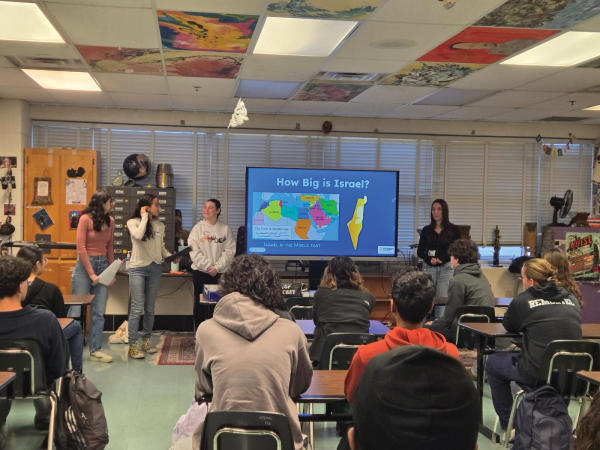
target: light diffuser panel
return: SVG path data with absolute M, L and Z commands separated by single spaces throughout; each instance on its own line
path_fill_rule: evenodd
M 20 3 L 16 2 L 0 1 L 0 40 L 21 41 L 65 43 L 52 24 L 43 13 L 36 3 Z

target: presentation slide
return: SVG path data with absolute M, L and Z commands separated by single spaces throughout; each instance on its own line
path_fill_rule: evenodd
M 392 171 L 259 168 L 247 168 L 246 181 L 246 199 L 247 253 L 255 253 L 267 256 L 291 256 L 320 257 L 347 256 L 377 258 L 394 258 L 397 254 L 397 211 L 398 171 Z

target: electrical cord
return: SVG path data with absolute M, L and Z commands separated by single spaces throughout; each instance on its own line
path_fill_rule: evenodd
M 189 280 L 185 280 L 176 290 L 170 293 L 164 294 L 157 296 L 157 298 L 163 297 L 165 296 L 169 296 L 175 293 L 185 285 L 187 284 Z

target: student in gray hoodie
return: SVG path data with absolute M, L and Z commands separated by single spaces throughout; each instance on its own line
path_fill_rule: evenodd
M 478 262 L 480 257 L 477 246 L 474 241 L 466 239 L 459 239 L 452 243 L 448 251 L 451 259 L 451 266 L 454 270 L 454 275 L 450 282 L 448 290 L 448 298 L 443 317 L 437 319 L 424 327 L 442 334 L 449 342 L 454 342 L 454 337 L 450 335 L 450 331 L 455 313 L 460 306 L 471 305 L 489 306 L 494 307 L 495 302 L 490 283 L 482 272 Z
M 312 378 L 312 367 L 307 348 L 307 340 L 298 325 L 292 321 L 281 318 L 274 310 L 285 309 L 282 296 L 279 277 L 264 257 L 254 254 L 237 256 L 228 272 L 223 274 L 220 283 L 222 297 L 217 304 L 212 319 L 202 322 L 196 333 L 196 394 L 213 394 L 210 411 L 259 411 L 280 413 L 288 416 L 296 450 L 302 450 L 304 446 L 297 410 L 292 399 L 299 396 L 309 388 Z M 193 434 L 193 449 L 199 449 L 202 431 L 201 424 Z

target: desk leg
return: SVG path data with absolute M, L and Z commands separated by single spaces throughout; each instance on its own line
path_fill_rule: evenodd
M 477 343 L 477 390 L 480 400 L 480 421 L 479 432 L 496 444 L 499 443 L 499 436 L 491 429 L 484 425 L 483 418 L 483 405 L 484 383 L 484 377 L 485 373 L 484 360 L 485 349 L 487 341 L 487 337 L 480 334 Z
M 86 347 L 88 340 L 86 333 L 87 313 L 88 306 L 90 308 L 90 304 L 83 304 L 85 305 L 81 305 L 81 314 L 80 316 L 82 329 L 83 339 L 83 343 Z
M 314 430 L 314 423 L 312 420 L 309 424 L 309 439 L 313 450 L 315 450 Z M 313 403 L 309 403 L 309 414 L 313 415 L 314 411 L 313 410 Z

